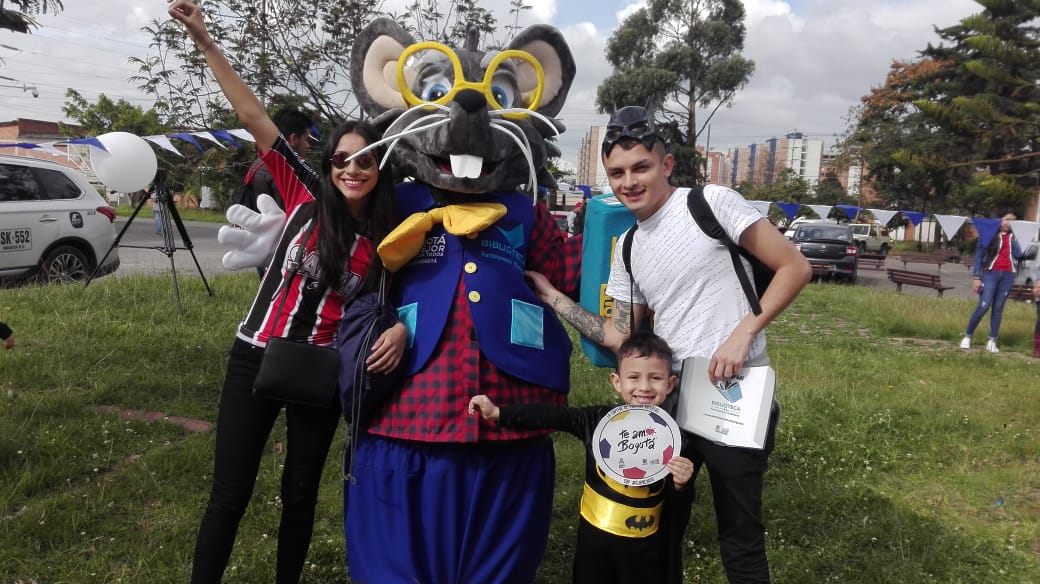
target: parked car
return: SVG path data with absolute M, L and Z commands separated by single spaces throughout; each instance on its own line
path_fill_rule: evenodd
M 855 224 L 850 224 L 860 255 L 867 252 L 879 254 L 886 257 L 891 247 L 891 239 L 887 230 L 878 223 L 869 223 Z
M 812 219 L 805 217 L 797 217 L 784 229 L 783 234 L 788 240 L 792 239 L 795 232 L 799 226 L 810 224 L 818 224 L 833 225 L 838 223 L 836 221 L 828 219 Z
M 792 241 L 811 264 L 814 275 L 842 278 L 850 282 L 856 281 L 857 273 L 858 250 L 849 225 L 830 223 L 806 223 L 798 226 L 792 236 Z
M 110 253 L 96 275 L 103 275 L 115 271 L 119 265 L 118 249 L 111 249 L 115 238 L 115 212 L 81 172 L 59 164 L 33 158 L 0 155 L 0 278 L 5 280 L 62 281 L 83 281 L 91 275 L 100 261 L 111 248 Z

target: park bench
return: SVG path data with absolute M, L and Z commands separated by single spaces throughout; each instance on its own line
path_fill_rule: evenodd
M 902 262 L 905 269 L 909 263 L 917 263 L 932 264 L 936 265 L 938 270 L 941 270 L 942 265 L 947 262 L 946 258 L 931 254 L 932 253 L 921 253 L 917 254 L 912 253 L 899 255 L 899 258 Z
M 1009 293 L 1009 299 L 1029 303 L 1035 302 L 1035 298 L 1033 294 L 1033 286 L 1029 284 L 1014 284 Z
M 896 284 L 897 288 L 897 292 L 901 292 L 902 285 L 904 284 L 925 287 L 934 289 L 938 292 L 938 296 L 942 297 L 945 290 L 952 289 L 952 286 L 943 286 L 941 282 L 941 274 L 936 274 L 925 273 L 896 269 L 888 269 L 887 272 L 889 280 Z
M 956 249 L 947 248 L 945 249 L 933 249 L 931 254 L 937 257 L 941 257 L 945 262 L 957 262 L 961 260 L 961 255 L 960 251 Z
M 885 269 L 886 265 L 886 257 L 878 255 L 868 255 L 864 254 L 859 256 L 857 263 L 858 267 L 867 269 L 880 270 Z

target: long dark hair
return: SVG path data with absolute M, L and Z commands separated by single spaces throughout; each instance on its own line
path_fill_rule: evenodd
M 336 128 L 330 135 L 325 144 L 321 159 L 321 185 L 316 200 L 318 228 L 318 255 L 321 272 L 321 283 L 338 291 L 345 267 L 350 257 L 350 252 L 358 234 L 367 235 L 377 246 L 396 223 L 393 204 L 393 180 L 389 165 L 379 171 L 378 181 L 372 192 L 366 197 L 367 225 L 353 218 L 342 195 L 332 182 L 332 169 L 331 158 L 340 139 L 346 134 L 357 133 L 370 145 L 382 137 L 370 124 L 360 121 L 348 121 Z M 383 267 L 379 258 L 374 256 L 365 275 L 361 290 L 366 291 L 376 289 Z M 385 152 L 381 146 L 370 151 L 380 161 Z

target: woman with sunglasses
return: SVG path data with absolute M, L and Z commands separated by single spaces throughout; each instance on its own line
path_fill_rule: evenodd
M 275 583 L 298 583 L 312 535 L 317 494 L 323 467 L 340 418 L 340 409 L 301 406 L 253 396 L 253 386 L 268 339 L 275 336 L 307 337 L 312 343 L 333 346 L 345 306 L 360 292 L 376 289 L 383 269 L 375 254 L 375 246 L 392 226 L 392 177 L 377 168 L 377 151 L 352 156 L 379 138 L 369 124 L 348 121 L 332 132 L 323 151 L 320 176 L 307 166 L 287 144 L 257 98 L 236 73 L 207 32 L 201 10 L 190 0 L 173 0 L 168 14 L 183 23 L 242 122 L 254 137 L 258 149 L 284 199 L 288 221 L 250 311 L 239 327 L 232 349 L 218 411 L 212 492 L 197 537 L 191 583 L 219 582 L 228 563 L 238 526 L 252 493 L 265 444 L 282 407 L 286 409 L 287 447 L 281 486 L 282 507 Z M 389 372 L 400 361 L 408 335 L 400 323 L 380 336 L 367 363 L 370 372 Z M 291 277 L 290 264 L 295 262 L 301 244 L 305 251 L 297 277 Z M 303 241 L 313 222 L 317 222 L 312 236 Z M 285 296 L 284 311 L 274 310 Z M 299 363 L 301 374 L 306 373 L 307 363 Z

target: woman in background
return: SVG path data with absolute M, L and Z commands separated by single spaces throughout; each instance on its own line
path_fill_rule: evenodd
M 1002 318 L 1003 309 L 1014 281 L 1017 261 L 1023 253 L 1011 228 L 1011 222 L 1017 218 L 1013 213 L 1008 213 L 1003 216 L 999 229 L 987 245 L 982 245 L 980 240 L 977 248 L 972 272 L 973 278 L 973 292 L 979 295 L 978 305 L 970 318 L 960 345 L 961 349 L 970 350 L 972 335 L 986 312 L 992 309 L 986 350 L 991 353 L 1000 353 L 996 342 Z

